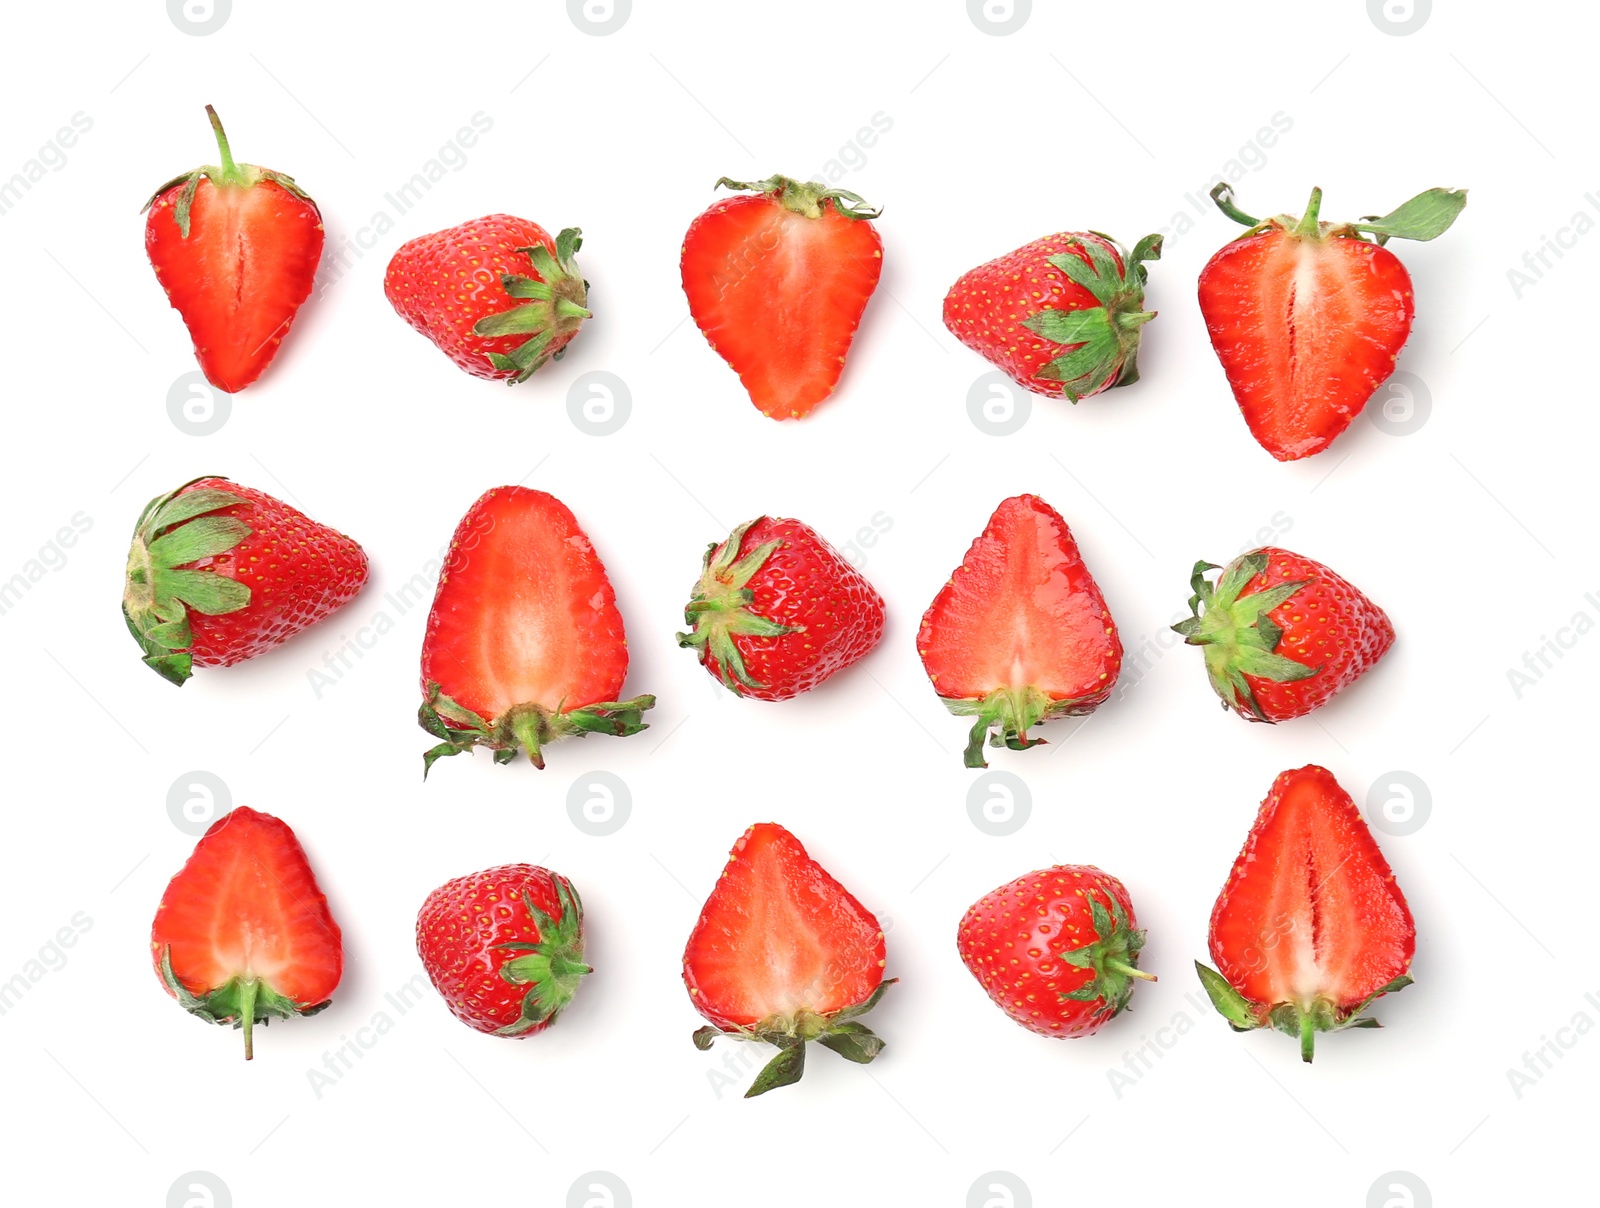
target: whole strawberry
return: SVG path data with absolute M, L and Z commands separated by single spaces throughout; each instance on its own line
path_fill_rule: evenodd
M 477 1031 L 522 1039 L 547 1029 L 570 1002 L 583 976 L 593 971 L 583 960 L 582 906 L 576 891 L 566 878 L 536 865 L 512 864 L 453 879 L 430 893 L 419 911 L 416 927 L 417 951 L 432 984 L 457 1018 Z
M 213 476 L 194 480 L 149 502 L 138 521 L 128 556 L 123 603 L 124 618 L 144 654 L 144 662 L 169 681 L 182 686 L 196 667 L 231 665 L 269 650 L 343 606 L 358 593 L 369 575 L 367 557 L 358 543 L 265 493 Z
M 325 238 L 321 215 L 315 202 L 288 175 L 254 165 L 235 162 L 216 110 L 206 107 L 219 149 L 220 164 L 201 167 L 163 184 L 146 204 L 145 246 L 152 266 L 173 307 L 179 311 L 189 331 L 198 362 L 209 383 L 225 392 L 238 392 L 258 379 L 273 358 L 313 285 Z
M 964 914 L 956 942 L 963 962 L 997 1005 L 1016 1022 L 1041 1035 L 1066 1039 L 1090 1034 L 1128 1007 L 1135 979 L 1154 981 L 1155 977 L 1136 968 L 1145 933 L 1138 929 L 1131 901 L 1123 883 L 1092 865 L 1058 865 L 1026 874 L 984 896 Z
M 772 701 L 788 699 L 810 689 L 864 657 L 881 639 L 885 617 L 883 600 L 867 580 L 813 529 L 798 520 L 761 517 L 737 526 L 723 543 L 711 545 L 704 559 L 702 574 L 684 614 L 693 631 L 677 635 L 680 647 L 695 649 L 702 665 L 737 695 Z
M 1387 615 L 1346 579 L 1314 560 L 1272 546 L 1243 554 L 1227 565 L 1214 587 L 1204 576 L 1218 567 L 1205 561 L 1196 563 L 1191 580 L 1193 616 L 1171 627 L 1191 645 L 1202 647 L 1211 685 L 1226 706 L 1248 720 L 1273 723 L 1306 715 L 1370 670 L 1394 642 L 1394 629 Z
M 385 295 L 399 314 L 473 377 L 521 383 L 566 347 L 588 316 L 586 284 L 572 258 L 581 246 L 581 231 L 567 227 L 554 239 L 535 222 L 498 213 L 402 244 L 389 263 L 384 280 Z
M 1114 239 L 1095 232 L 1065 232 L 1042 238 L 964 273 L 946 294 L 943 310 L 944 325 L 961 341 L 1031 392 L 1076 401 L 1138 380 L 1136 359 L 1142 326 L 1156 315 L 1143 309 L 1146 262 L 1160 258 L 1161 236 L 1145 236 L 1129 255 Z

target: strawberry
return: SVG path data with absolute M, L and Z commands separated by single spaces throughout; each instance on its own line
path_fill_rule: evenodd
M 548 1028 L 569 1004 L 583 976 L 593 971 L 583 960 L 582 904 L 568 878 L 534 865 L 511 864 L 456 878 L 430 892 L 419 912 L 416 927 L 417 950 L 431 983 L 457 1018 L 476 1031 L 524 1039 Z
M 241 805 L 215 821 L 205 832 L 182 869 L 168 882 L 151 929 L 151 952 L 155 969 L 166 989 L 186 1010 L 207 1022 L 242 1028 L 246 1060 L 253 1058 L 252 1025 L 312 1014 L 327 1007 L 343 971 L 342 936 L 293 830 L 276 817 Z
M 1378 997 L 1412 984 L 1408 971 L 1416 947 L 1412 915 L 1389 867 L 1352 800 L 1326 769 L 1312 765 L 1278 775 L 1211 914 L 1209 944 L 1216 971 L 1196 961 L 1197 972 L 1214 1006 L 1237 1032 L 1270 1026 L 1300 1039 L 1303 1061 L 1311 1062 L 1316 1033 L 1380 1025 L 1362 1013 Z
M 591 313 L 587 308 L 587 287 L 573 259 L 582 242 L 578 228 L 566 228 L 554 239 L 537 223 L 504 214 L 495 214 L 408 241 L 394 255 L 385 272 L 384 293 L 398 314 L 445 353 L 457 366 L 475 377 L 520 384 L 552 358 L 558 358 Z
M 810 689 L 864 657 L 881 639 L 885 620 L 883 600 L 866 579 L 814 530 L 800 521 L 762 516 L 737 526 L 725 541 L 710 546 L 684 617 L 692 632 L 677 634 L 679 647 L 695 649 L 702 665 L 735 694 L 767 701 L 786 700 Z
M 1190 607 L 1194 615 L 1171 627 L 1191 645 L 1202 647 L 1211 685 L 1225 706 L 1248 720 L 1274 723 L 1308 714 L 1370 670 L 1394 642 L 1394 629 L 1387 615 L 1346 579 L 1316 561 L 1279 548 L 1267 547 L 1239 556 L 1227 565 L 1214 587 L 1204 576 L 1217 566 L 1197 561 L 1192 575 Z
M 798 840 L 778 823 L 753 824 L 734 845 L 726 864 L 692 931 L 683 957 L 683 978 L 696 1009 L 712 1024 L 693 1033 L 695 1047 L 706 1051 L 719 1036 L 773 1043 L 780 1051 L 758 1074 L 745 1098 L 798 1081 L 803 1074 L 806 1042 L 814 1039 L 849 1060 L 864 1064 L 875 1059 L 885 1043 L 856 1019 L 873 1008 L 894 979 L 884 981 L 885 942 L 878 920 L 808 854 Z
M 149 502 L 137 522 L 127 561 L 123 609 L 126 622 L 143 651 L 145 663 L 170 682 L 182 686 L 196 667 L 232 665 L 271 649 L 343 606 L 359 592 L 369 576 L 367 556 L 356 542 L 269 495 L 216 476 L 196 479 Z
M 473 504 L 455 531 L 427 623 L 421 659 L 423 701 L 418 724 L 442 741 L 424 754 L 424 777 L 437 759 L 482 746 L 493 751 L 495 763 L 510 763 L 521 748 L 538 768 L 544 768 L 543 748 L 555 740 L 594 732 L 626 737 L 647 728 L 640 715 L 654 705 L 653 695 L 619 701 L 628 666 L 626 637 L 611 582 L 590 540 L 565 504 L 545 492 L 515 486 L 490 489 Z
M 947 708 L 958 716 L 975 716 L 964 758 L 968 768 L 987 767 L 982 751 L 986 733 L 992 746 L 1023 750 L 1046 740 L 1028 737 L 1028 728 L 1054 718 L 1087 715 L 1109 698 L 1120 669 L 1122 650 L 1114 621 L 1062 517 L 1038 496 L 1020 495 L 1003 501 L 923 617 L 916 644 L 926 671 Z
M 834 391 L 842 374 L 845 358 L 882 269 L 882 241 L 870 220 L 880 214 L 855 193 L 777 176 L 751 184 L 721 178 L 716 184 L 747 193 L 717 202 L 694 221 L 684 238 L 681 256 L 682 285 L 695 321 L 710 344 L 736 372 L 757 409 L 773 419 L 802 418 Z
M 1219 183 L 1210 194 L 1223 213 L 1251 229 L 1214 254 L 1199 277 L 1199 300 L 1213 346 L 1254 439 L 1281 462 L 1321 453 L 1353 420 L 1374 392 L 1394 371 L 1396 359 L 1410 332 L 1414 311 L 1412 283 L 1403 263 L 1383 246 L 1392 238 L 1430 240 L 1445 232 L 1466 204 L 1465 190 L 1432 189 L 1415 197 L 1388 215 L 1351 224 L 1319 222 L 1321 189 L 1314 189 L 1303 218 L 1283 214 L 1261 222 L 1233 206 L 1231 186 Z
M 149 260 L 173 307 L 178 310 L 188 328 L 201 369 L 212 386 L 229 393 L 239 392 L 258 379 L 275 355 L 298 310 L 311 292 L 324 241 L 322 218 L 315 202 L 288 175 L 249 164 L 236 164 L 216 111 L 206 107 L 216 138 L 222 163 L 203 166 L 164 183 L 146 204 L 145 244 Z
M 1136 360 L 1142 326 L 1156 315 L 1143 309 L 1146 262 L 1159 259 L 1162 242 L 1160 235 L 1145 236 L 1129 255 L 1113 238 L 1096 232 L 1063 232 L 1042 238 L 968 271 L 957 280 L 943 300 L 944 325 L 960 340 L 1028 390 L 1041 395 L 1065 397 L 1072 402 L 1139 380 Z
M 968 909 L 958 928 L 957 946 L 963 962 L 993 1000 L 1013 1021 L 1045 1037 L 1068 1038 L 1090 1035 L 1129 1006 L 1135 979 L 1153 981 L 1155 976 L 1136 968 L 1146 934 L 1138 929 L 1131 901 L 1123 883 L 1092 865 L 1057 865 L 1025 874 L 985 895 Z

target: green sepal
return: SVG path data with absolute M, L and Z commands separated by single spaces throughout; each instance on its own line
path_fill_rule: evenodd
M 784 625 L 759 614 L 750 607 L 755 596 L 748 583 L 783 543 L 776 540 L 761 544 L 742 557 L 738 555 L 747 531 L 761 518 L 756 518 L 735 527 L 724 542 L 710 544 L 703 559 L 702 574 L 685 609 L 685 622 L 692 628 L 675 636 L 680 648 L 694 649 L 702 665 L 714 657 L 723 686 L 740 695 L 744 688 L 765 687 L 749 674 L 735 639 L 740 636 L 776 637 L 799 631 L 802 627 Z
M 1073 241 L 1090 257 L 1088 262 L 1068 251 L 1047 258 L 1047 262 L 1093 295 L 1100 307 L 1071 310 L 1052 308 L 1042 309 L 1023 322 L 1023 326 L 1047 341 L 1065 346 L 1065 351 L 1036 372 L 1039 378 L 1062 383 L 1064 396 L 1074 403 L 1106 386 L 1125 386 L 1138 380 L 1137 356 L 1141 327 L 1156 315 L 1143 309 L 1146 262 L 1161 258 L 1162 238 L 1158 233 L 1143 237 L 1129 254 L 1120 243 L 1099 232 L 1089 232 L 1117 248 L 1121 263 L 1094 240 Z
M 1282 627 L 1268 615 L 1308 585 L 1312 580 L 1287 582 L 1245 595 L 1243 590 L 1268 567 L 1267 556 L 1254 550 L 1231 561 L 1214 585 L 1206 579 L 1207 573 L 1219 567 L 1204 560 L 1195 563 L 1191 576 L 1190 616 L 1171 626 L 1190 645 L 1202 647 L 1209 681 L 1224 705 L 1250 720 L 1269 722 L 1247 677 L 1278 683 L 1299 682 L 1321 673 L 1323 666 L 1311 666 L 1276 652 L 1283 635 Z
M 1307 1063 L 1313 1062 L 1316 1034 L 1326 1032 L 1336 1032 L 1354 1028 L 1374 1028 L 1383 1026 L 1378 1021 L 1363 1014 L 1374 1001 L 1385 994 L 1397 992 L 1413 982 L 1408 974 L 1400 975 L 1347 1011 L 1341 1012 L 1332 1001 L 1319 996 L 1306 1003 L 1283 1002 L 1269 1006 L 1252 1002 L 1239 993 L 1222 975 L 1197 961 L 1196 970 L 1212 1004 L 1235 1031 L 1245 1031 L 1268 1026 L 1299 1040 L 1302 1060 Z
M 513 942 L 496 945 L 496 949 L 519 953 L 500 967 L 501 979 L 514 986 L 527 986 L 518 1020 L 495 1031 L 498 1036 L 519 1036 L 538 1026 L 553 1022 L 570 1003 L 582 978 L 594 970 L 583 961 L 582 906 L 577 892 L 566 877 L 553 873 L 561 915 L 558 921 L 536 905 L 526 890 L 521 899 L 538 932 L 539 942 Z
M 984 744 L 1019 751 L 1046 743 L 1046 739 L 1028 737 L 1027 730 L 1045 721 L 1090 714 L 1103 702 L 1105 695 L 1055 700 L 1030 685 L 1019 689 L 999 689 L 984 698 L 940 698 L 952 715 L 975 717 L 963 755 L 965 767 L 977 769 L 988 768 L 984 756 Z
M 508 385 L 523 382 L 552 358 L 548 347 L 555 342 L 565 343 L 592 314 L 587 308 L 587 285 L 573 258 L 583 243 L 579 228 L 565 228 L 558 235 L 554 254 L 542 244 L 515 249 L 528 257 L 536 277 L 503 274 L 500 282 L 508 295 L 522 303 L 478 320 L 473 329 L 474 334 L 487 338 L 520 335 L 531 336 L 509 354 L 487 351 L 484 355 L 496 371 L 509 374 Z
M 193 479 L 171 492 L 152 499 L 142 511 L 133 535 L 126 564 L 123 609 L 125 621 L 143 653 L 143 661 L 166 680 L 180 686 L 192 675 L 190 612 L 216 617 L 246 608 L 252 598 L 249 586 L 213 570 L 186 569 L 188 564 L 227 553 L 250 535 L 251 529 L 237 518 L 212 514 L 245 502 L 241 496 L 213 487 L 184 494 L 185 488 L 202 479 Z
M 1092 971 L 1093 976 L 1072 992 L 1056 991 L 1061 1001 L 1102 1002 L 1103 1006 L 1094 1014 L 1101 1020 L 1108 1020 L 1125 1010 L 1130 1002 L 1135 980 L 1155 981 L 1155 976 L 1137 969 L 1138 954 L 1145 942 L 1145 932 L 1133 928 L 1127 912 L 1113 894 L 1104 893 L 1110 908 L 1100 901 L 1093 889 L 1085 892 L 1097 940 L 1058 954 L 1065 964 Z
M 1221 974 L 1196 960 L 1195 968 L 1211 1003 L 1235 1031 L 1249 1031 L 1263 1026 L 1263 1022 L 1257 1009 L 1233 988 Z
M 1426 241 L 1436 238 L 1450 228 L 1467 204 L 1467 189 L 1428 188 L 1384 216 L 1369 215 L 1354 223 L 1332 223 L 1319 220 L 1323 190 L 1315 187 L 1301 216 L 1281 214 L 1265 220 L 1257 219 L 1239 210 L 1234 203 L 1232 186 L 1221 181 L 1209 191 L 1213 201 L 1224 214 L 1248 228 L 1239 238 L 1243 239 L 1271 230 L 1288 231 L 1305 239 L 1352 238 L 1384 245 L 1392 238 Z
M 569 710 L 559 705 L 553 711 L 532 702 L 513 706 L 491 722 L 444 695 L 437 682 L 429 682 L 425 698 L 418 711 L 418 725 L 431 735 L 444 741 L 424 752 L 424 780 L 437 760 L 481 747 L 491 750 L 495 764 L 511 763 L 522 750 L 537 768 L 544 768 L 543 749 L 554 741 L 590 733 L 600 733 L 620 737 L 632 736 L 649 727 L 642 715 L 655 705 L 655 696 L 644 694 L 626 701 L 596 703 Z
M 789 210 L 813 219 L 820 218 L 823 213 L 822 202 L 830 202 L 835 211 L 852 220 L 874 219 L 882 215 L 882 208 L 870 206 L 860 195 L 848 190 L 830 188 L 819 182 L 803 182 L 779 174 L 757 182 L 736 182 L 727 177 L 720 178 L 714 187 L 772 196 Z
M 896 978 L 881 981 L 869 996 L 858 1004 L 828 1013 L 818 1013 L 803 1008 L 794 1015 L 772 1015 L 751 1026 L 726 1029 L 706 1025 L 696 1029 L 691 1038 L 697 1050 L 708 1051 L 719 1037 L 775 1044 L 779 1051 L 761 1070 L 744 1096 L 750 1098 L 798 1081 L 804 1070 L 804 1049 L 812 1039 L 846 1059 L 859 1064 L 868 1064 L 881 1053 L 886 1043 L 864 1025 L 853 1021 L 873 1008 Z
M 185 186 L 174 206 L 173 217 L 178 226 L 181 238 L 187 239 L 190 233 L 192 205 L 201 179 L 209 179 L 215 187 L 253 187 L 265 181 L 275 184 L 312 206 L 320 218 L 320 212 L 314 200 L 288 175 L 247 163 L 235 163 L 221 122 L 213 107 L 207 104 L 206 109 L 219 148 L 221 163 L 217 165 L 205 165 L 170 179 L 159 187 L 144 204 L 140 212 L 147 212 L 156 201 L 170 190 L 180 185 Z
M 162 949 L 159 968 L 163 982 L 186 1011 L 206 1022 L 225 1026 L 230 1025 L 243 1031 L 246 1061 L 253 1058 L 253 1024 L 267 1025 L 274 1018 L 285 1019 L 312 1015 L 328 1007 L 332 999 L 315 1004 L 303 1005 L 274 991 L 266 982 L 253 978 L 235 978 L 200 997 L 190 992 L 173 973 L 170 944 Z

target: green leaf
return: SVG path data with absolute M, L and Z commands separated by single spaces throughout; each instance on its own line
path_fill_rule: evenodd
M 485 337 L 493 337 L 520 334 L 533 334 L 545 328 L 549 317 L 546 310 L 529 306 L 514 308 L 486 316 L 474 323 L 473 333 Z
M 1466 206 L 1467 190 L 1434 188 L 1415 196 L 1385 216 L 1367 219 L 1353 225 L 1354 229 L 1377 235 L 1381 244 L 1391 237 L 1419 241 L 1433 240 L 1448 229 Z
M 243 609 L 249 602 L 252 593 L 248 587 L 230 578 L 213 572 L 171 569 L 160 571 L 161 586 L 196 611 L 206 615 L 222 615 Z
M 554 295 L 553 288 L 544 282 L 525 277 L 509 275 L 502 276 L 502 284 L 508 295 L 514 298 L 525 299 L 550 300 Z
M 1287 657 L 1251 647 L 1239 646 L 1232 661 L 1232 667 L 1242 673 L 1279 683 L 1295 682 L 1310 678 L 1320 673 L 1321 668 L 1309 666 Z
M 694 1045 L 698 1050 L 705 1051 L 710 1049 L 715 1040 L 723 1034 L 719 1028 L 707 1025 L 698 1029 L 693 1033 L 692 1038 Z
M 799 1081 L 804 1071 L 805 1057 L 805 1043 L 797 1040 L 792 1044 L 783 1048 L 760 1072 L 744 1096 L 750 1098 Z
M 1072 253 L 1064 252 L 1047 258 L 1047 262 L 1058 269 L 1071 280 L 1087 290 L 1104 306 L 1110 306 L 1117 286 L 1116 280 L 1107 281 L 1091 265 Z
M 206 488 L 176 495 L 171 498 L 156 511 L 150 522 L 151 529 L 157 531 L 169 528 L 193 517 L 243 503 L 243 499 L 238 495 L 216 488 Z
M 238 545 L 252 530 L 241 521 L 231 516 L 201 516 L 168 531 L 149 546 L 149 556 L 157 567 L 177 567 L 224 553 Z
M 1103 307 L 1083 310 L 1044 309 L 1022 323 L 1025 327 L 1044 338 L 1060 344 L 1075 345 L 1111 336 L 1108 313 Z
M 1254 1009 L 1248 1001 L 1240 994 L 1217 972 L 1197 961 L 1195 965 L 1197 973 L 1214 1008 L 1237 1030 L 1250 1030 L 1261 1026 Z
M 855 1023 L 846 1023 L 829 1030 L 818 1039 L 822 1045 L 850 1061 L 862 1064 L 870 1063 L 885 1048 L 883 1040 L 863 1024 Z

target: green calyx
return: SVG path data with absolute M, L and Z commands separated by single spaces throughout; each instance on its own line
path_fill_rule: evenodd
M 1319 220 L 1323 190 L 1314 187 L 1303 214 L 1299 216 L 1284 214 L 1261 220 L 1244 213 L 1235 206 L 1231 184 L 1220 182 L 1211 189 L 1210 196 L 1219 209 L 1231 219 L 1249 228 L 1240 238 L 1246 238 L 1270 230 L 1285 230 L 1298 237 L 1311 239 L 1352 238 L 1384 245 L 1391 237 L 1424 242 L 1436 238 L 1449 229 L 1466 205 L 1468 191 L 1461 189 L 1433 188 L 1416 195 L 1385 216 L 1368 215 L 1356 223 L 1333 224 Z
M 1103 1002 L 1099 1014 L 1104 1020 L 1114 1017 L 1129 1006 L 1135 980 L 1154 981 L 1156 977 L 1137 968 L 1138 954 L 1145 942 L 1145 932 L 1132 927 L 1126 911 L 1113 894 L 1103 893 L 1110 907 L 1101 903 L 1094 890 L 1087 890 L 1085 895 L 1098 939 L 1077 949 L 1060 953 L 1058 959 L 1074 967 L 1091 970 L 1094 975 L 1073 992 L 1057 992 L 1061 1001 Z
M 544 769 L 543 748 L 560 739 L 594 733 L 626 737 L 648 728 L 641 715 L 656 704 L 654 695 L 642 695 L 627 701 L 597 703 L 570 710 L 558 706 L 554 711 L 534 703 L 514 705 L 491 723 L 443 694 L 438 684 L 431 681 L 417 717 L 420 727 L 442 741 L 424 753 L 424 779 L 438 759 L 482 747 L 491 749 L 495 764 L 511 763 L 522 750 L 536 767 Z
M 526 890 L 521 898 L 541 937 L 537 943 L 510 942 L 494 946 L 499 950 L 518 953 L 500 967 L 500 976 L 512 986 L 527 986 L 518 1020 L 497 1030 L 496 1035 L 517 1037 L 538 1026 L 553 1022 L 571 1001 L 582 978 L 594 970 L 583 961 L 582 906 L 576 890 L 564 876 L 554 875 L 561 916 L 557 921 L 536 905 Z
M 160 971 L 163 981 L 183 1008 L 206 1022 L 243 1029 L 245 1060 L 253 1059 L 253 1024 L 260 1023 L 265 1025 L 275 1018 L 287 1019 L 315 1014 L 330 1005 L 332 999 L 304 1007 L 292 999 L 278 994 L 262 980 L 256 978 L 236 977 L 222 986 L 209 991 L 203 998 L 192 994 L 174 974 L 171 963 L 171 950 L 169 945 L 161 952 Z
M 1157 314 L 1143 309 L 1146 262 L 1160 259 L 1163 238 L 1155 233 L 1140 240 L 1130 255 L 1116 240 L 1098 232 L 1089 232 L 1117 248 L 1122 264 L 1095 240 L 1077 242 L 1089 257 L 1089 263 L 1068 251 L 1047 258 L 1047 262 L 1090 293 L 1101 305 L 1080 310 L 1044 309 L 1023 322 L 1023 326 L 1046 340 L 1069 347 L 1037 372 L 1039 378 L 1062 383 L 1064 397 L 1074 403 L 1104 387 L 1109 379 L 1112 387 L 1128 385 L 1138 380 L 1137 357 L 1141 328 Z
M 1172 626 L 1191 645 L 1202 647 L 1210 683 L 1224 705 L 1255 721 L 1269 722 L 1246 676 L 1278 683 L 1300 681 L 1319 674 L 1323 668 L 1310 666 L 1275 652 L 1284 631 L 1268 614 L 1294 596 L 1310 579 L 1285 583 L 1243 596 L 1244 588 L 1267 569 L 1267 556 L 1255 551 L 1235 559 L 1225 569 L 1214 587 L 1204 576 L 1219 567 L 1203 560 L 1195 564 L 1191 578 L 1192 597 L 1188 603 L 1194 615 Z
M 870 206 L 859 194 L 846 190 L 830 188 L 819 182 L 804 182 L 780 175 L 775 175 L 761 181 L 750 183 L 734 181 L 726 177 L 720 178 L 714 186 L 775 197 L 786 209 L 813 219 L 820 218 L 824 212 L 822 202 L 831 202 L 835 211 L 852 220 L 872 219 L 881 216 L 882 209 Z
M 804 1072 L 806 1043 L 814 1040 L 848 1060 L 861 1064 L 871 1063 L 885 1047 L 884 1041 L 864 1025 L 854 1021 L 875 1007 L 894 978 L 881 982 L 863 1002 L 825 1015 L 803 1008 L 793 1015 L 771 1015 L 751 1026 L 725 1030 L 714 1026 L 702 1026 L 691 1035 L 696 1049 L 707 1051 L 718 1037 L 756 1041 L 775 1045 L 780 1050 L 757 1075 L 744 1097 L 748 1099 L 799 1081 Z
M 958 716 L 971 716 L 975 718 L 964 753 L 965 767 L 977 769 L 989 767 L 984 755 L 985 738 L 990 746 L 1018 751 L 1047 742 L 1042 738 L 1029 738 L 1026 731 L 1042 722 L 1067 717 L 1088 715 L 1096 706 L 1079 698 L 1055 700 L 1030 685 L 1025 687 L 999 689 L 983 698 L 940 698 L 951 714 Z
M 1215 1008 L 1237 1033 L 1269 1026 L 1299 1039 L 1302 1061 L 1312 1063 L 1316 1034 L 1323 1032 L 1335 1032 L 1353 1028 L 1378 1028 L 1381 1023 L 1363 1014 L 1378 997 L 1402 990 L 1414 980 L 1407 974 L 1402 974 L 1348 1010 L 1342 1011 L 1330 1000 L 1318 995 L 1302 1003 L 1286 1002 L 1272 1005 L 1254 1004 L 1238 992 L 1220 973 L 1197 961 L 1195 967 L 1206 993 Z
M 714 657 L 722 683 L 737 694 L 744 688 L 765 687 L 750 676 L 734 639 L 739 636 L 778 637 L 801 629 L 765 618 L 751 609 L 755 593 L 746 585 L 783 543 L 778 540 L 766 542 L 742 557 L 738 556 L 745 535 L 758 520 L 750 520 L 736 527 L 723 543 L 710 545 L 703 559 L 702 574 L 685 609 L 685 622 L 692 627 L 690 632 L 676 634 L 679 647 L 695 649 L 702 664 Z
M 128 554 L 123 602 L 124 619 L 144 654 L 143 661 L 169 682 L 181 686 L 192 674 L 190 611 L 206 615 L 222 615 L 246 608 L 252 595 L 248 586 L 217 572 L 185 567 L 232 550 L 252 531 L 240 519 L 212 514 L 244 502 L 238 495 L 215 488 L 184 492 L 196 480 L 150 501 L 139 518 Z
M 141 213 L 146 211 L 166 192 L 180 185 L 185 186 L 174 206 L 174 218 L 184 239 L 189 237 L 191 212 L 200 179 L 209 179 L 216 188 L 251 188 L 265 181 L 273 183 L 316 208 L 316 203 L 288 175 L 254 165 L 236 163 L 220 120 L 213 107 L 207 104 L 206 110 L 217 141 L 221 163 L 217 165 L 205 165 L 169 180 L 158 188 L 141 209 Z
M 581 229 L 567 227 L 558 234 L 554 253 L 542 245 L 515 249 L 528 256 L 538 277 L 503 274 L 500 281 L 508 295 L 522 303 L 479 320 L 472 329 L 476 335 L 486 337 L 525 335 L 532 337 L 508 354 L 490 352 L 485 355 L 495 370 L 509 373 L 508 386 L 522 382 L 553 358 L 591 314 L 587 307 L 587 285 L 572 258 L 582 245 Z

